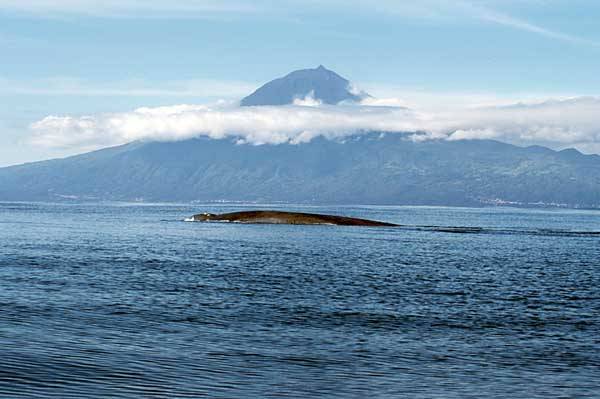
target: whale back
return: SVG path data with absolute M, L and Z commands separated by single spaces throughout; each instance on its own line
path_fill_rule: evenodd
M 395 226 L 394 224 L 376 221 L 339 216 L 307 213 L 275 211 L 266 211 L 259 210 L 255 211 L 247 211 L 219 214 L 204 213 L 193 216 L 195 221 L 219 221 L 243 223 L 272 224 L 321 224 L 354 226 L 369 226 L 373 227 L 380 226 Z
M 193 216 L 194 221 L 207 221 L 216 220 L 217 215 L 210 213 L 205 213 L 207 212 L 199 214 Z

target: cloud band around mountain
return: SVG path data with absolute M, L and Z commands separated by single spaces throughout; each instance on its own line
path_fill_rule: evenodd
M 600 152 L 600 98 L 582 97 L 566 100 L 548 101 L 531 105 L 519 104 L 503 107 L 467 108 L 451 111 L 423 112 L 398 107 L 367 105 L 346 105 L 330 106 L 314 104 L 306 105 L 242 107 L 227 105 L 180 105 L 152 108 L 140 108 L 130 112 L 82 116 L 49 116 L 32 124 L 31 142 L 40 146 L 62 148 L 98 148 L 140 140 L 173 141 L 205 136 L 217 139 L 232 138 L 242 143 L 259 144 L 303 143 L 317 137 L 336 138 L 367 131 L 396 132 L 410 133 L 409 137 L 414 140 L 443 139 L 449 140 L 472 139 L 494 139 L 520 145 L 540 144 L 555 148 L 574 147 L 586 152 Z

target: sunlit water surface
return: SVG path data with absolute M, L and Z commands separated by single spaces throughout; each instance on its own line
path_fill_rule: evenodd
M 600 397 L 600 213 L 591 211 L 393 207 L 289 207 L 285 209 L 349 215 L 400 223 L 405 227 L 385 228 L 187 223 L 181 220 L 194 213 L 251 209 L 243 206 L 0 203 L 0 396 L 78 398 L 200 397 L 245 398 L 293 397 L 372 398 L 499 398 Z

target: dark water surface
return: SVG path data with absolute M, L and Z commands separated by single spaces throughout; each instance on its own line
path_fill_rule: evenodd
M 106 398 L 175 397 L 269 398 L 273 397 L 406 398 L 600 398 L 600 212 L 396 207 L 286 207 L 302 211 L 343 214 L 405 224 L 399 228 L 378 228 L 184 223 L 181 219 L 202 211 L 235 211 L 244 207 L 152 205 L 68 205 L 0 203 L 0 397 Z

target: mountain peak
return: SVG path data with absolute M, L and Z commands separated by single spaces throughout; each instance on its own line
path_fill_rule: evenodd
M 303 69 L 292 72 L 285 76 L 269 82 L 262 86 L 253 93 L 241 100 L 241 106 L 280 105 L 293 104 L 295 100 L 304 98 L 310 96 L 316 100 L 326 104 L 337 104 L 343 101 L 359 101 L 368 95 L 365 93 L 358 94 L 353 91 L 350 82 L 335 72 L 328 69 L 321 65 L 313 69 Z

